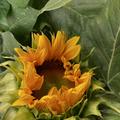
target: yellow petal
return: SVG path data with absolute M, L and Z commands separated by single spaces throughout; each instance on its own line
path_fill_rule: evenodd
M 57 96 L 53 96 L 48 102 L 48 107 L 50 111 L 54 114 L 59 114 L 65 112 L 65 105 L 64 101 L 60 101 L 62 100 Z
M 45 57 L 47 57 L 47 53 L 46 49 L 42 48 L 44 49 L 40 49 L 38 47 L 35 54 L 36 54 L 37 63 L 38 65 L 42 65 L 43 63 L 47 58 Z
M 39 36 L 38 32 L 37 34 L 33 33 L 32 34 L 32 40 L 36 42 L 36 44 L 38 44 Z
M 72 82 L 76 81 L 74 79 L 74 75 L 64 75 L 64 78 L 71 81 Z
M 66 104 L 68 104 L 68 106 L 72 106 L 80 100 L 89 87 L 91 82 L 92 73 L 91 72 L 87 72 L 83 74 L 82 74 L 80 78 L 79 77 L 79 82 L 75 88 L 72 88 L 67 91 L 63 94 L 64 99 L 66 100 Z
M 44 35 L 40 35 L 39 38 L 38 48 L 43 49 L 43 48 L 46 49 L 47 53 L 47 57 L 48 59 L 50 55 L 51 57 L 51 45 L 49 39 L 43 34 Z
M 82 74 L 80 78 L 79 78 L 77 82 L 78 82 L 78 84 L 82 83 L 86 83 L 87 87 L 86 85 L 87 89 L 90 85 L 91 81 L 91 77 L 93 76 L 93 72 L 91 70 L 90 72 L 86 72 Z
M 20 48 L 15 48 L 15 50 L 19 56 L 23 56 L 28 54 L 25 52 Z
M 64 86 L 62 86 L 59 90 L 59 94 L 61 94 L 67 91 L 68 89 L 68 87 Z
M 25 61 L 30 59 L 28 53 L 23 51 L 21 48 L 15 48 L 15 50 L 19 56 L 22 61 Z
M 20 98 L 15 101 L 12 105 L 15 106 L 20 106 L 32 104 L 33 102 L 34 97 L 30 95 L 27 94 L 21 97 L 20 95 Z
M 27 104 L 22 100 L 22 99 L 18 99 L 11 105 L 14 106 L 23 106 Z
M 66 42 L 66 48 L 68 48 L 72 46 L 76 45 L 80 38 L 80 36 L 75 36 L 71 38 Z
M 58 91 L 56 87 L 53 87 L 49 90 L 48 95 L 54 95 L 58 94 Z
M 41 76 L 37 74 L 35 69 L 34 64 L 29 62 L 30 63 L 27 63 L 26 67 L 27 67 L 24 74 L 25 74 L 24 77 L 24 81 L 25 83 L 28 87 L 29 88 L 32 90 L 39 90 L 41 88 L 44 81 L 44 80 L 43 76 Z
M 39 35 L 39 40 L 38 47 L 43 48 L 50 48 L 51 44 L 50 46 L 50 42 L 48 38 L 43 34 L 44 35 Z
M 30 94 L 28 95 L 32 94 L 32 91 L 28 88 L 21 88 L 18 93 L 19 96 L 23 96 L 27 94 Z
M 59 59 L 59 58 L 63 52 L 65 47 L 64 43 L 66 38 L 66 36 L 64 32 L 62 32 L 58 31 L 56 37 L 52 42 L 52 46 L 53 58 L 55 58 Z
M 39 40 L 39 34 L 32 33 L 32 47 L 37 48 L 37 47 Z
M 24 52 L 21 48 L 15 48 L 15 50 L 19 56 L 21 61 L 24 63 L 25 62 L 36 62 L 36 56 L 33 49 L 32 48 L 28 48 L 28 52 Z
M 65 50 L 64 54 L 62 55 L 68 60 L 70 60 L 74 58 L 79 54 L 80 50 L 80 45 L 75 45 L 77 46 L 72 46 Z
M 46 108 L 50 110 L 53 114 L 59 114 L 64 112 L 65 110 L 65 105 L 64 101 L 60 101 L 62 100 L 58 97 L 60 96 L 55 95 L 51 96 L 47 95 L 48 96 L 44 96 L 39 102 L 39 106 L 38 104 L 39 108 L 42 108 L 44 110 Z M 44 105 L 44 109 L 43 107 Z

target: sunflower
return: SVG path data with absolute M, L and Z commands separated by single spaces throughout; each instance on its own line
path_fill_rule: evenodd
M 42 34 L 32 34 L 33 44 L 33 48 L 27 47 L 27 51 L 20 48 L 16 48 L 15 50 L 18 54 L 19 58 L 23 65 L 24 66 L 23 75 L 20 88 L 19 91 L 19 98 L 12 104 L 15 106 L 21 106 L 26 105 L 30 107 L 31 108 L 35 107 L 36 108 L 40 111 L 49 111 L 54 115 L 58 114 L 62 114 L 82 99 L 83 96 L 88 89 L 91 83 L 91 78 L 93 74 L 91 71 L 81 73 L 80 68 L 80 64 L 71 62 L 72 61 L 80 54 L 80 45 L 77 44 L 80 38 L 79 36 L 75 36 L 67 40 L 66 34 L 62 31 L 58 31 L 56 35 L 51 35 L 51 40 L 48 39 L 46 35 Z

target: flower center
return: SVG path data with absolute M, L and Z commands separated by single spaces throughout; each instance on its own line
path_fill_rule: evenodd
M 36 68 L 37 72 L 39 75 L 43 75 L 44 77 L 44 82 L 40 90 L 37 90 L 33 91 L 33 96 L 38 99 L 40 99 L 42 96 L 47 95 L 49 90 L 53 87 L 57 87 L 57 89 L 60 89 L 62 85 L 67 86 L 69 88 L 74 87 L 74 82 L 72 82 L 66 79 L 64 79 L 64 75 L 65 69 L 63 67 L 63 63 L 59 61 L 46 61 L 42 64 L 44 65 L 38 66 Z

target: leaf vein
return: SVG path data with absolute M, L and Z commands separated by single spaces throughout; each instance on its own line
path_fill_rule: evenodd
M 119 39 L 117 39 L 120 32 L 120 27 L 119 25 L 118 30 L 117 32 L 114 40 L 112 52 L 110 60 L 108 67 L 107 78 L 107 82 L 110 78 L 110 72 L 112 64 L 114 57 L 116 48 L 117 40 Z

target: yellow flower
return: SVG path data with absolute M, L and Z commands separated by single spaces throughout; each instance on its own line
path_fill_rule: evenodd
M 66 41 L 66 36 L 64 32 L 62 32 L 58 31 L 56 37 L 53 34 L 51 43 L 50 40 L 43 34 L 41 35 L 37 34 L 33 34 L 32 38 L 33 38 L 35 47 L 37 48 L 28 48 L 27 52 L 22 50 L 23 49 L 17 48 L 15 49 L 18 54 L 21 61 L 24 65 L 24 75 L 19 92 L 19 99 L 15 101 L 13 105 L 27 105 L 30 107 L 35 107 L 39 110 L 41 111 L 48 110 L 54 114 L 60 114 L 64 112 L 79 101 L 83 96 L 88 89 L 90 85 L 91 81 L 91 78 L 93 74 L 92 72 L 86 72 L 82 74 L 81 73 L 80 68 L 80 64 L 73 64 L 69 61 L 73 59 L 80 53 L 80 45 L 76 45 L 80 37 L 78 36 L 73 37 L 70 39 Z
M 21 49 L 19 48 L 14 49 L 16 50 L 16 51 L 20 57 L 21 61 L 32 62 L 36 63 L 38 65 L 42 65 L 45 60 L 61 60 L 62 57 L 66 58 L 66 60 L 70 60 L 74 58 L 79 54 L 80 50 L 80 45 L 76 45 L 76 44 L 78 41 L 80 37 L 78 36 L 76 36 L 70 39 L 65 43 L 66 37 L 66 35 L 62 32 L 58 31 L 56 37 L 52 35 L 52 40 L 51 44 L 50 41 L 44 34 L 42 35 L 36 34 L 38 35 L 34 34 L 33 36 L 35 44 L 36 42 L 37 48 L 38 49 L 28 48 L 28 49 L 27 53 Z

